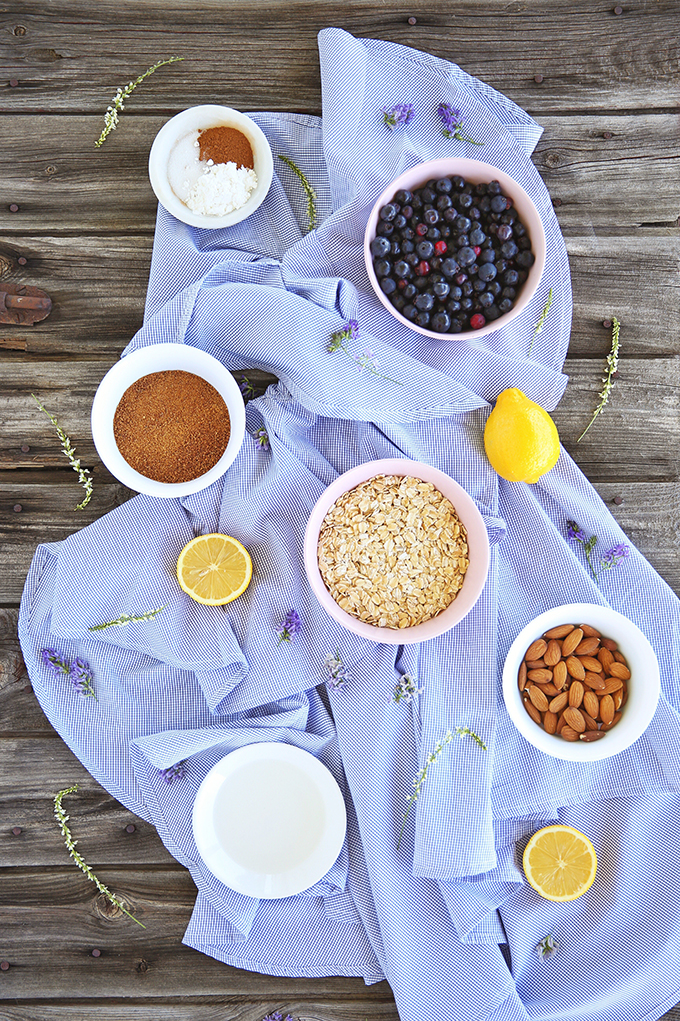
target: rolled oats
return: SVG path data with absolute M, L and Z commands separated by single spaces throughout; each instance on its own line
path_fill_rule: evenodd
M 462 587 L 469 564 L 467 533 L 452 504 L 433 484 L 409 476 L 377 475 L 342 495 L 329 510 L 321 526 L 318 543 L 318 562 L 321 575 L 330 594 L 345 611 L 360 620 L 375 626 L 396 629 L 415 626 L 438 615 L 450 605 Z

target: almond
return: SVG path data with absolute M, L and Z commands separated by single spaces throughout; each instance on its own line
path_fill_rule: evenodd
M 562 729 L 560 735 L 562 738 L 570 742 L 574 742 L 578 740 L 579 736 L 578 732 L 566 724 Z
M 568 700 L 569 706 L 576 708 L 580 708 L 584 695 L 584 686 L 580 681 L 576 680 L 572 682 L 569 688 L 568 695 Z
M 542 690 L 544 694 L 550 698 L 557 696 L 561 691 L 551 683 L 545 684 L 539 684 L 538 686 Z
M 617 650 L 614 650 L 613 653 L 615 660 L 626 665 L 626 661 L 625 658 L 621 652 Z
M 630 670 L 622 662 L 613 662 L 609 669 L 611 676 L 624 680 L 629 680 L 631 676 Z
M 599 638 L 587 637 L 579 644 L 574 652 L 575 655 L 580 656 L 595 656 L 600 646 Z
M 585 677 L 586 670 L 580 660 L 574 656 L 569 656 L 566 660 L 566 667 L 569 674 L 575 679 L 583 681 Z
M 527 650 L 524 658 L 527 660 L 535 660 L 542 658 L 547 648 L 547 643 L 543 638 L 539 638 L 532 643 Z
M 599 715 L 599 700 L 592 690 L 585 690 L 583 698 L 583 706 L 588 714 L 594 719 L 597 719 Z
M 548 710 L 549 705 L 547 697 L 544 694 L 536 685 L 531 685 L 526 688 L 529 695 L 530 700 L 539 712 L 544 712 Z
M 623 687 L 615 692 L 611 693 L 615 708 L 618 711 L 621 707 L 623 700 L 624 694 Z
M 579 709 L 569 706 L 564 711 L 564 716 L 568 727 L 579 733 L 583 732 L 586 728 L 585 721 Z
M 562 654 L 564 658 L 569 657 L 580 643 L 584 637 L 583 632 L 580 628 L 576 628 L 570 632 L 564 640 L 562 647 Z
M 544 669 L 546 666 L 545 660 L 542 658 L 535 660 L 529 660 L 525 659 L 525 661 L 529 670 L 538 669 Z
M 556 729 L 556 733 L 558 736 L 566 725 L 566 721 L 564 719 L 564 715 L 562 712 L 558 717 Z
M 623 681 L 615 677 L 611 677 L 606 680 L 605 686 L 598 690 L 598 695 L 606 695 L 611 694 L 623 687 Z
M 612 722 L 615 715 L 615 709 L 614 702 L 610 694 L 606 694 L 600 701 L 600 716 L 603 724 L 609 724 Z
M 613 653 L 608 649 L 603 647 L 598 651 L 597 656 L 605 671 L 606 672 L 611 664 L 614 660 Z
M 600 633 L 596 629 L 589 625 L 585 624 L 580 624 L 579 627 L 583 632 L 586 637 L 600 639 L 601 637 Z
M 545 666 L 553 667 L 560 661 L 562 653 L 560 643 L 556 640 L 553 639 L 549 641 L 544 657 Z
M 595 674 L 591 672 L 585 672 L 584 683 L 596 691 L 602 691 L 606 685 L 605 679 L 599 674 Z
M 520 692 L 524 691 L 526 686 L 527 678 L 527 669 L 526 664 L 523 660 L 519 667 L 518 678 L 518 684 Z
M 566 664 L 563 659 L 555 665 L 553 672 L 553 679 L 552 683 L 559 689 L 564 688 L 567 683 L 568 675 Z
M 567 706 L 569 695 L 568 691 L 563 691 L 554 698 L 552 700 L 549 704 L 549 711 L 558 714 Z
M 551 670 L 547 669 L 540 669 L 536 670 L 529 670 L 527 676 L 530 681 L 537 683 L 547 684 L 552 682 L 553 674 Z
M 586 725 L 586 730 L 591 731 L 598 729 L 598 723 L 587 713 L 581 709 L 582 714 Z
M 621 718 L 621 713 L 616 713 L 611 723 L 607 724 L 603 724 L 601 729 L 604 731 L 612 729 L 619 721 Z
M 601 638 L 601 645 L 607 649 L 612 652 L 618 650 L 618 644 L 614 640 L 606 638 Z
M 544 638 L 549 639 L 560 639 L 566 637 L 570 632 L 574 630 L 574 626 L 570 624 L 564 624 L 551 629 L 544 634 Z
M 543 715 L 543 726 L 547 733 L 554 734 L 556 729 L 557 721 L 557 715 L 549 711 Z
M 600 730 L 592 730 L 579 734 L 578 739 L 585 742 L 591 742 L 599 740 L 605 736 L 605 732 Z
M 541 714 L 535 707 L 528 698 L 524 703 L 526 711 L 536 723 L 540 726 L 542 725 L 542 719 Z
M 603 669 L 602 665 L 598 659 L 588 656 L 583 656 L 579 658 L 585 670 L 596 673 L 602 673 Z

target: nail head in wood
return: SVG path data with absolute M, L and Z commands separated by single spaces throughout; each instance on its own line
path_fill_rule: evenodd
M 407 19 L 409 25 L 413 26 L 417 24 L 417 18 L 412 16 Z

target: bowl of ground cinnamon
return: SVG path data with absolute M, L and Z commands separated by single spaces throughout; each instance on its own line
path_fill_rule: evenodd
M 237 457 L 245 435 L 245 411 L 242 395 L 231 373 L 213 356 L 189 345 L 166 343 L 139 349 L 122 359 L 110 369 L 99 385 L 92 405 L 91 424 L 94 443 L 102 462 L 120 482 L 138 492 L 165 498 L 180 497 L 204 489 L 222 476 Z
M 248 116 L 228 107 L 210 104 L 190 108 L 173 117 L 161 128 L 152 145 L 149 160 L 149 174 L 152 187 L 160 203 L 178 219 L 192 226 L 208 228 L 226 227 L 242 221 L 259 207 L 269 191 L 273 174 L 273 158 L 267 138 L 257 124 Z

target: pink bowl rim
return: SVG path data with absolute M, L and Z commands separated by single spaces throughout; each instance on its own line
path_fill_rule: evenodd
M 373 290 L 381 303 L 397 320 L 411 330 L 439 341 L 464 341 L 485 336 L 506 326 L 522 313 L 536 293 L 545 267 L 547 246 L 543 222 L 533 201 L 521 185 L 507 173 L 494 166 L 475 159 L 464 157 L 447 157 L 418 164 L 403 172 L 385 188 L 372 207 L 367 223 L 364 236 L 364 259 L 367 273 Z M 524 223 L 530 233 L 533 251 L 536 258 L 516 305 L 507 313 L 478 330 L 470 330 L 457 334 L 440 334 L 410 322 L 392 305 L 380 288 L 373 267 L 370 244 L 374 237 L 380 208 L 401 188 L 424 184 L 428 179 L 459 174 L 474 183 L 496 179 L 514 200 L 519 197 L 523 208 L 520 212 Z
M 375 460 L 359 465 L 339 476 L 323 493 L 310 513 L 304 537 L 304 560 L 306 573 L 313 592 L 327 613 L 346 629 L 371 641 L 386 644 L 411 644 L 428 640 L 444 633 L 461 621 L 473 608 L 485 587 L 490 561 L 490 552 L 487 530 L 480 512 L 470 495 L 452 478 L 433 466 L 407 459 L 393 458 Z M 468 533 L 470 565 L 461 591 L 447 609 L 434 618 L 414 627 L 400 629 L 380 628 L 358 620 L 340 607 L 327 590 L 319 571 L 317 553 L 319 531 L 328 510 L 341 495 L 366 480 L 380 474 L 389 475 L 410 475 L 434 484 L 453 504 Z

